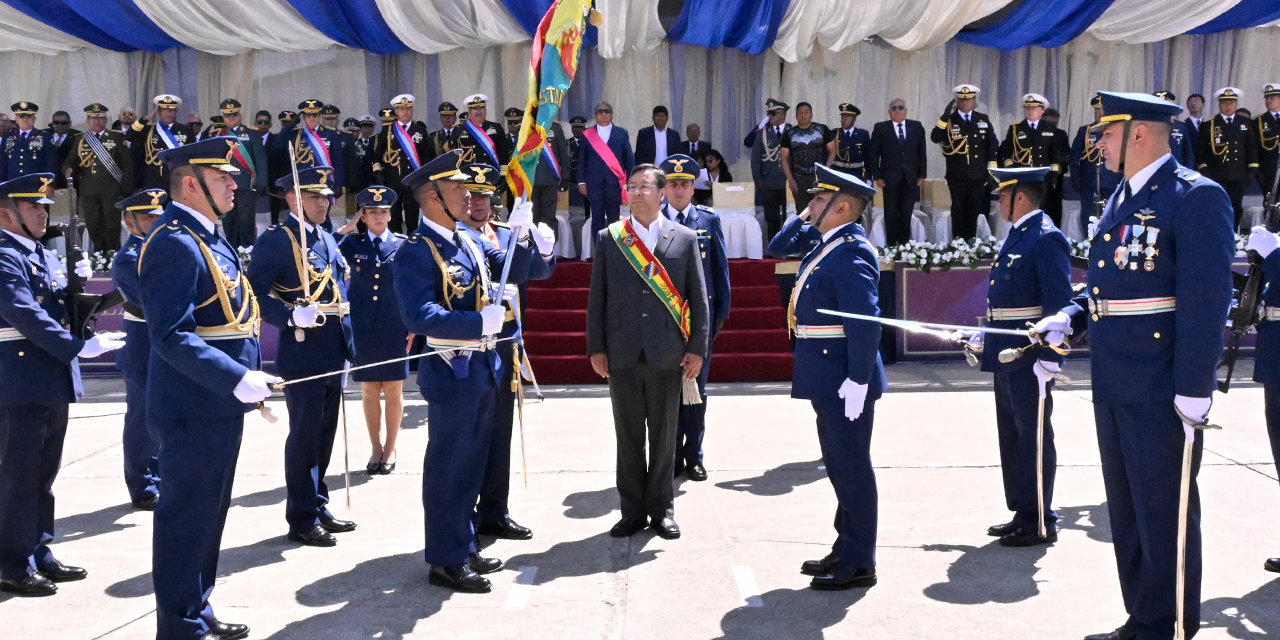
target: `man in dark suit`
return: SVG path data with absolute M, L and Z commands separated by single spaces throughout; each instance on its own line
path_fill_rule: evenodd
M 781 230 L 786 206 L 787 177 L 782 168 L 780 152 L 782 136 L 791 128 L 785 121 L 789 105 L 771 98 L 766 101 L 767 118 L 760 127 L 748 135 L 752 143 L 751 161 L 752 177 L 756 187 L 758 201 L 763 203 L 763 211 L 766 224 L 766 238 L 772 238 Z
M 86 227 L 95 251 L 120 249 L 120 235 L 121 211 L 115 207 L 115 203 L 130 193 L 134 183 L 132 157 L 126 144 L 124 134 L 114 131 L 106 131 L 107 108 L 98 102 L 84 107 L 90 132 L 75 137 L 72 142 L 73 152 L 62 163 L 62 175 L 71 177 L 75 183 L 78 212 Z M 87 138 L 95 137 L 97 144 Z M 115 168 L 106 166 L 109 161 Z
M 59 110 L 53 114 L 49 129 L 51 143 L 57 151 L 57 166 L 61 167 L 73 148 L 72 144 L 76 136 L 80 135 L 81 131 L 71 128 L 71 117 L 67 111 Z M 64 176 L 61 172 L 57 172 L 57 177 L 54 183 L 56 189 L 66 188 L 67 184 Z
M 636 163 L 627 130 L 612 124 L 613 113 L 612 106 L 606 102 L 600 102 L 595 109 L 596 125 L 583 131 L 583 143 L 579 147 L 580 153 L 577 171 L 578 190 L 589 202 L 592 233 L 594 237 L 610 223 L 619 219 L 623 195 L 622 189 L 628 175 Z
M 1183 121 L 1192 132 L 1197 140 L 1203 123 L 1202 115 L 1205 102 L 1204 96 L 1197 93 L 1188 96 L 1186 104 L 1186 110 L 1188 114 L 1187 119 Z
M 706 164 L 705 155 L 712 150 L 712 146 L 710 142 L 701 140 L 701 131 L 700 126 L 696 123 L 690 123 L 686 128 L 686 140 L 679 142 L 676 146 L 676 153 L 692 157 L 698 162 L 700 166 L 705 168 Z
M 666 180 L 662 171 L 652 165 L 638 165 L 629 175 L 632 218 L 614 223 L 597 234 L 587 312 L 587 351 L 595 372 L 608 380 L 618 443 L 617 487 L 621 498 L 622 519 L 609 532 L 614 537 L 630 537 L 650 523 L 661 538 L 674 539 L 681 535 L 674 518 L 673 472 L 678 418 L 683 394 L 697 396 L 696 381 L 708 348 L 710 325 L 706 290 L 697 233 L 662 215 L 661 202 Z M 645 458 L 646 435 L 649 445 L 648 464 Z
M 645 127 L 638 131 L 635 146 L 635 164 L 659 164 L 668 156 L 679 152 L 680 136 L 676 131 L 668 127 L 669 114 L 666 106 L 660 105 L 653 108 L 652 116 L 653 126 Z
M 867 172 L 882 191 L 884 202 L 886 243 L 890 247 L 910 241 L 910 224 L 915 204 L 919 197 L 919 189 L 927 175 L 925 132 L 920 122 L 906 119 L 907 111 L 904 100 L 899 98 L 891 101 L 889 107 L 889 120 L 876 123 L 873 128 L 867 161 Z
M 564 176 L 570 185 L 569 192 L 569 205 L 582 207 L 585 217 L 589 220 L 591 216 L 590 204 L 583 193 L 576 188 L 581 170 L 580 165 L 583 147 L 587 145 L 584 135 L 586 124 L 586 118 L 582 116 L 574 116 L 570 119 L 571 135 L 568 141 L 569 163 L 568 175 Z

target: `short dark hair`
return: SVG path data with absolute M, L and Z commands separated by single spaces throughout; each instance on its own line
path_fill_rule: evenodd
M 1198 98 L 1203 102 L 1205 102 L 1205 99 L 1203 95 L 1196 93 L 1192 93 L 1194 94 L 1190 94 L 1187 98 L 1187 101 L 1189 101 L 1193 98 Z
M 628 181 L 637 174 L 650 171 L 654 173 L 656 187 L 660 190 L 666 187 L 666 179 L 665 174 L 660 168 L 653 164 L 649 163 L 644 163 L 635 166 L 628 176 Z
M 190 165 L 184 165 L 170 170 L 169 177 L 169 189 L 170 194 L 181 193 L 181 187 L 182 179 L 187 176 L 196 176 L 195 168 Z
M 64 110 L 58 110 L 53 113 L 51 117 L 65 116 L 69 118 L 70 114 Z
M 1034 207 L 1040 207 L 1047 193 L 1047 185 L 1043 182 L 1030 182 L 1026 183 L 1018 183 L 1016 192 L 1022 194 L 1029 199 Z
M 662 105 L 658 105 L 653 108 L 652 114 L 656 115 L 660 113 L 665 115 L 669 115 L 669 112 L 666 106 Z
M 1043 113 L 1043 117 L 1058 119 L 1060 118 L 1060 112 L 1055 108 L 1047 108 Z
M 798 110 L 803 107 L 808 107 L 812 112 L 812 104 L 803 101 L 796 104 L 795 108 L 798 112 Z
M 273 120 L 272 115 L 268 110 L 263 109 L 255 112 L 255 121 L 259 117 L 266 116 L 269 121 Z

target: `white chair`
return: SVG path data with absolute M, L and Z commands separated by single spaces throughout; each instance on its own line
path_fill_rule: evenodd
M 1062 223 L 1060 229 L 1068 239 L 1075 241 L 1081 241 L 1084 239 L 1080 223 L 1082 214 L 1079 201 L 1064 201 L 1063 208 Z
M 916 242 L 931 242 L 929 230 L 929 219 L 921 210 L 914 210 L 912 214 L 911 229 L 911 239 Z
M 759 259 L 763 257 L 763 237 L 760 225 L 755 215 L 756 207 L 743 207 L 741 208 L 717 208 L 716 213 L 720 217 L 721 225 L 725 237 L 726 255 L 730 258 L 742 258 Z
M 952 233 L 951 212 L 950 208 L 933 208 L 932 213 L 932 223 L 934 243 L 941 245 L 949 244 L 953 237 Z
M 977 217 L 976 232 L 976 238 L 984 239 L 991 235 L 993 236 L 987 215 L 980 215 Z
M 871 216 L 870 225 L 867 229 L 868 238 L 873 245 L 879 247 L 885 247 L 887 238 L 884 226 L 884 215 Z
M 570 221 L 571 213 L 569 210 L 558 210 L 556 213 L 556 240 L 554 250 L 554 254 L 559 258 L 564 258 L 571 259 L 577 257 L 578 253 L 573 236 L 573 229 Z

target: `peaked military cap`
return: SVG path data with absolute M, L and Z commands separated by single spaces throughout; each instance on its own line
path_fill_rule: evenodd
M 296 121 L 298 117 L 296 112 L 289 110 L 284 110 L 278 113 L 277 119 L 283 124 Z
M 700 169 L 698 164 L 691 156 L 680 154 L 676 154 L 667 157 L 661 164 L 660 168 L 663 172 L 667 180 L 695 180 Z
M 1102 109 L 1102 102 L 1100 94 L 1095 94 L 1090 100 L 1090 106 L 1095 109 Z
M 237 100 L 233 98 L 229 98 L 222 101 L 219 105 L 220 112 L 225 115 L 234 115 L 239 113 L 242 107 L 241 103 Z
M 1280 83 L 1269 83 L 1263 86 L 1263 90 L 1264 98 L 1276 95 L 1280 95 Z
M 1045 183 L 1045 178 L 1051 167 L 1041 167 L 990 168 L 989 172 L 996 182 L 996 191 L 1013 185 L 1027 183 Z
M 11 104 L 10 108 L 14 113 L 16 115 L 33 115 L 40 109 L 34 102 L 22 101 Z
M 375 123 L 374 116 L 366 114 L 362 116 L 358 121 L 359 126 L 363 126 L 367 125 L 372 127 Z
M 1154 96 L 1158 97 L 1171 102 L 1177 102 L 1177 96 L 1171 92 L 1166 90 L 1161 90 L 1153 93 Z
M 89 105 L 84 108 L 84 113 L 90 117 L 104 117 L 109 114 L 109 109 L 103 104 L 95 102 Z
M 585 117 L 581 116 L 574 116 L 569 121 L 570 125 L 574 127 L 585 127 L 587 121 Z
M 163 209 L 168 200 L 168 196 L 164 190 L 156 188 L 141 190 L 117 202 L 114 208 L 129 212 L 156 215 L 163 214 Z
M 382 123 L 389 123 L 394 121 L 397 119 L 393 109 L 389 108 L 384 108 L 379 111 L 379 118 Z
M 298 108 L 299 112 L 303 114 L 309 114 L 313 115 L 320 114 L 325 105 L 324 103 L 318 100 L 308 99 L 299 103 Z
M 507 109 L 504 113 L 505 119 L 509 122 L 518 121 L 522 119 L 524 115 L 524 110 L 513 107 Z
M 440 103 L 437 110 L 439 115 L 456 115 L 458 111 L 457 107 L 450 102 L 445 101 Z
M 1104 114 L 1098 126 L 1104 126 L 1115 122 L 1132 121 L 1149 121 L 1171 123 L 1174 117 L 1180 114 L 1182 109 L 1179 105 L 1148 94 L 1112 92 L 1099 92 Z
M 389 208 L 396 202 L 398 197 L 395 191 L 388 187 L 380 185 L 373 185 L 362 190 L 356 196 L 356 203 L 358 207 L 365 208 Z
M 413 107 L 416 98 L 411 94 L 406 93 L 395 96 L 390 102 L 391 107 Z
M 322 107 L 320 111 L 321 115 L 330 115 L 334 116 L 341 115 L 341 111 L 340 108 L 333 104 L 327 104 Z
M 353 130 L 358 130 L 360 127 L 360 122 L 354 118 L 348 118 L 343 121 L 342 125 L 343 129 L 348 131 Z
M 53 182 L 55 177 L 53 173 L 44 172 L 28 174 L 0 183 L 0 198 L 25 201 L 37 204 L 51 204 L 55 202 L 47 197 L 46 190 Z
M 1238 100 L 1242 98 L 1242 93 L 1238 88 L 1232 87 L 1225 87 L 1220 89 L 1214 94 L 1217 101 L 1228 100 Z
M 330 187 L 334 171 L 331 167 L 323 165 L 298 168 L 298 185 L 300 190 L 325 195 L 334 195 Z M 286 193 L 292 192 L 294 185 L 294 179 L 291 171 L 275 181 L 275 186 L 279 187 Z
M 1050 105 L 1046 97 L 1036 93 L 1028 93 L 1023 96 L 1023 107 L 1035 107 L 1046 108 Z
M 415 188 L 428 182 L 441 180 L 450 181 L 465 181 L 468 177 L 465 171 L 460 149 L 453 149 L 442 154 L 425 164 L 402 179 L 403 184 L 411 188 Z
M 468 109 L 475 108 L 483 108 L 487 106 L 488 96 L 482 93 L 478 93 L 467 97 L 465 100 Z
M 241 171 L 233 164 L 233 154 L 239 144 L 239 138 L 232 136 L 217 136 L 174 148 L 161 150 L 158 155 L 170 170 L 185 166 L 197 166 L 206 167 L 238 175 Z
M 501 176 L 498 168 L 488 164 L 477 163 L 463 165 L 463 170 L 466 175 L 466 186 L 469 191 L 486 195 L 490 195 L 496 192 L 500 186 Z
M 225 124 L 225 118 L 221 115 L 215 115 L 210 117 L 210 123 L 213 125 L 221 126 Z
M 859 116 L 861 113 L 859 109 L 851 103 L 845 102 L 838 105 L 840 115 L 844 115 Z
M 170 94 L 161 94 L 153 98 L 153 104 L 160 109 L 176 109 L 182 104 L 182 100 L 177 96 Z
M 772 98 L 768 98 L 765 103 L 765 108 L 767 113 L 771 113 L 780 110 L 784 111 L 789 109 L 789 105 L 786 103 Z
M 974 85 L 968 84 L 960 84 L 953 88 L 956 99 L 976 99 L 981 90 Z
M 873 199 L 876 192 L 874 187 L 851 175 L 831 169 L 823 165 L 815 165 L 816 173 L 816 180 L 814 186 L 808 190 L 808 193 L 815 194 L 826 192 L 834 192 L 838 194 L 853 196 L 869 202 Z

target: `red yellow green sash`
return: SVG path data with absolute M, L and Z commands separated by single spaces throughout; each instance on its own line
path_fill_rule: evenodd
M 678 292 L 665 269 L 653 254 L 638 237 L 629 218 L 612 223 L 609 227 L 612 236 L 623 254 L 639 275 L 662 301 L 676 321 L 685 340 L 689 339 L 691 327 L 690 311 L 688 303 Z

